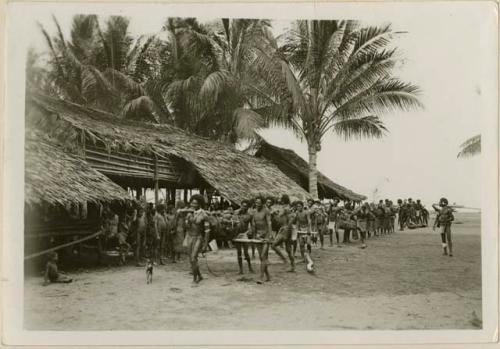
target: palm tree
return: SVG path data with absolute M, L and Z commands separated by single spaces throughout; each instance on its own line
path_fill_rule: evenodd
M 460 145 L 461 150 L 456 157 L 461 158 L 477 155 L 481 152 L 481 136 L 480 134 L 470 138 Z
M 120 16 L 112 16 L 107 19 L 105 30 L 101 30 L 97 15 L 75 15 L 73 19 L 69 42 L 64 36 L 57 19 L 53 17 L 58 33 L 53 37 L 40 25 L 41 30 L 47 42 L 50 54 L 48 79 L 55 85 L 54 94 L 61 98 L 77 103 L 105 110 L 130 118 L 143 118 L 157 121 L 168 118 L 168 109 L 162 105 L 158 106 L 148 94 L 140 82 L 141 71 L 149 46 L 155 41 L 154 37 L 133 39 L 128 33 L 129 20 Z
M 169 18 L 164 28 L 168 31 L 170 40 L 173 66 L 176 73 L 172 81 L 168 83 L 167 95 L 173 106 L 175 115 L 184 122 L 177 121 L 180 127 L 187 127 L 193 132 L 235 144 L 239 139 L 254 137 L 255 128 L 264 126 L 263 118 L 251 109 L 256 108 L 255 87 L 258 83 L 249 72 L 256 54 L 256 47 L 274 39 L 270 31 L 270 22 L 265 20 L 225 19 L 201 25 L 193 19 L 177 19 Z
M 415 85 L 403 82 L 393 76 L 392 71 L 397 61 L 396 49 L 390 48 L 391 40 L 396 33 L 391 30 L 390 26 L 378 27 L 361 27 L 357 21 L 314 21 L 297 21 L 292 29 L 283 35 L 281 44 L 277 49 L 261 48 L 252 65 L 263 83 L 259 87 L 261 106 L 257 111 L 270 122 L 290 128 L 296 135 L 307 142 L 309 159 L 309 191 L 314 197 L 318 197 L 317 186 L 317 154 L 321 149 L 322 140 L 330 132 L 347 139 L 366 137 L 382 137 L 387 130 L 380 117 L 386 112 L 396 110 L 406 110 L 422 106 L 417 97 L 419 91 Z

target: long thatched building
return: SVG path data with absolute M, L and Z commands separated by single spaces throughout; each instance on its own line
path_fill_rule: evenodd
M 54 247 L 58 243 L 67 242 L 79 237 L 93 235 L 100 230 L 102 204 L 123 205 L 129 198 L 128 192 L 112 181 L 108 177 L 91 167 L 86 161 L 63 150 L 60 145 L 45 134 L 27 127 L 25 136 L 25 255 L 30 255 L 34 252 L 36 257 L 39 251 Z
M 271 162 L 248 155 L 227 145 L 190 134 L 173 126 L 139 123 L 121 119 L 114 115 L 36 93 L 31 93 L 28 102 L 30 111 L 27 117 L 27 123 L 53 137 L 63 144 L 67 151 L 77 154 L 93 168 L 124 188 L 154 187 L 157 193 L 158 188 L 178 188 L 215 189 L 221 196 L 237 204 L 243 200 L 260 195 L 279 196 L 286 193 L 293 199 L 305 199 L 310 195 L 300 186 L 280 171 L 278 167 Z
M 308 188 L 308 183 L 309 172 L 308 163 L 301 157 L 292 150 L 278 147 L 270 144 L 260 137 L 256 144 L 253 146 L 252 151 L 256 157 L 265 159 L 273 163 L 284 173 L 291 179 L 305 189 Z M 318 193 L 320 198 L 338 198 L 342 200 L 349 200 L 358 202 L 366 199 L 366 196 L 354 192 L 334 182 L 318 170 Z

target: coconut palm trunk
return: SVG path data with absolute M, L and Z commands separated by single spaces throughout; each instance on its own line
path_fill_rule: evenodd
M 311 144 L 308 148 L 309 156 L 309 192 L 311 196 L 315 199 L 318 199 L 317 176 L 317 151 L 316 146 L 312 145 L 311 147 Z

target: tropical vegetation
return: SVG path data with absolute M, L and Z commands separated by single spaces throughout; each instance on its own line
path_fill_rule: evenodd
M 462 143 L 460 147 L 461 149 L 457 156 L 457 157 L 462 158 L 473 156 L 479 154 L 481 151 L 481 135 L 477 135 L 468 139 L 463 143 Z
M 363 137 L 382 137 L 386 131 L 382 118 L 387 112 L 421 107 L 418 87 L 394 77 L 394 69 L 400 58 L 392 40 L 396 34 L 390 26 L 366 27 L 355 21 L 294 21 L 292 28 L 276 38 L 273 34 L 271 21 L 248 19 L 224 19 L 203 23 L 191 18 L 168 18 L 158 34 L 133 38 L 129 32 L 129 19 L 112 15 L 103 24 L 95 15 L 78 15 L 73 18 L 69 39 L 65 38 L 58 22 L 54 17 L 55 32 L 53 36 L 41 25 L 41 31 L 46 39 L 49 55 L 46 66 L 38 66 L 36 53 L 29 52 L 27 66 L 28 85 L 73 102 L 109 111 L 118 117 L 150 122 L 169 123 L 205 137 L 233 144 L 243 139 L 254 139 L 259 128 L 277 125 L 290 129 L 307 144 L 309 156 L 309 191 L 317 198 L 317 154 L 325 137 L 331 133 L 347 140 Z

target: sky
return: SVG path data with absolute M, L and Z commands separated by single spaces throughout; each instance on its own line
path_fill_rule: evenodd
M 372 24 L 390 23 L 395 31 L 405 31 L 394 40 L 403 61 L 395 71 L 395 75 L 420 87 L 424 109 L 407 112 L 388 113 L 381 116 L 389 132 L 381 139 L 372 139 L 344 141 L 334 134 L 329 134 L 324 137 L 318 160 L 318 169 L 336 182 L 366 196 L 369 200 L 389 198 L 395 201 L 399 198 L 420 198 L 427 205 L 438 201 L 440 197 L 447 197 L 450 202 L 479 208 L 481 204 L 481 155 L 464 159 L 457 159 L 460 144 L 468 138 L 480 133 L 485 122 L 484 76 L 487 63 L 481 54 L 485 49 L 484 30 L 476 14 L 463 8 L 450 6 L 444 7 L 435 6 L 432 10 L 424 8 L 389 11 L 382 17 L 362 19 L 363 23 Z M 176 15 L 161 11 L 149 11 L 142 13 L 126 13 L 131 20 L 130 29 L 132 36 L 159 33 L 166 17 Z M 286 130 L 274 127 L 260 132 L 271 144 L 292 149 L 307 160 L 307 147 Z M 32 45 L 39 49 L 47 48 L 35 21 L 42 23 L 49 32 L 55 32 L 49 13 L 40 12 L 26 29 L 32 38 Z M 56 15 L 65 34 L 69 34 L 72 12 L 58 13 L 56 9 L 50 12 Z M 291 24 L 290 20 L 273 20 L 273 32 L 278 34 Z

